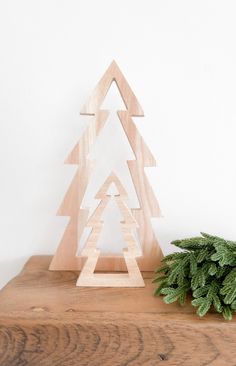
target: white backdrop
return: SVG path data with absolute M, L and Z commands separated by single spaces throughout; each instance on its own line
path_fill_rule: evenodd
M 161 206 L 163 218 L 154 221 L 155 232 L 165 253 L 173 250 L 169 243 L 172 239 L 198 234 L 200 230 L 236 239 L 235 211 L 236 207 L 235 189 L 236 185 L 236 42 L 236 1 L 200 0 L 162 0 L 99 0 L 54 0 L 10 0 L 0 2 L 0 154 L 1 164 L 0 187 L 1 220 L 0 237 L 0 286 L 4 285 L 21 267 L 28 257 L 34 254 L 50 254 L 54 252 L 64 231 L 67 219 L 55 215 L 75 171 L 75 167 L 63 165 L 65 158 L 78 139 L 84 126 L 84 119 L 79 114 L 80 108 L 111 61 L 115 59 L 124 73 L 138 98 L 145 112 L 145 117 L 138 122 L 138 127 L 158 162 L 158 167 L 147 172 Z

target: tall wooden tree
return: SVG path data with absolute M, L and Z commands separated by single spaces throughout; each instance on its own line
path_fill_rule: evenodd
M 131 117 L 143 117 L 143 111 L 137 99 L 115 61 L 113 61 L 95 88 L 92 94 L 81 110 L 81 115 L 93 116 L 92 121 L 67 159 L 65 163 L 78 165 L 78 170 L 75 176 L 59 210 L 58 214 L 64 216 L 69 216 L 70 220 L 60 244 L 50 266 L 50 270 L 81 270 L 85 262 L 84 257 L 76 255 L 81 236 L 88 219 L 88 210 L 80 208 L 93 168 L 93 163 L 88 157 L 91 147 L 104 126 L 106 122 L 109 112 L 101 109 L 102 103 L 112 83 L 115 82 L 119 90 L 127 110 L 116 111 L 134 153 L 136 160 L 131 160 L 127 162 L 129 169 L 139 202 L 140 207 L 131 209 L 132 214 L 138 225 L 138 234 L 141 245 L 143 255 L 137 259 L 140 269 L 144 271 L 153 270 L 157 265 L 162 257 L 162 253 L 154 234 L 151 222 L 151 218 L 160 216 L 160 211 L 158 203 L 144 171 L 144 167 L 151 167 L 156 165 L 155 159 L 139 133 Z M 122 258 L 105 257 L 99 260 L 98 269 L 111 271 L 115 269 L 123 271 L 125 268 Z

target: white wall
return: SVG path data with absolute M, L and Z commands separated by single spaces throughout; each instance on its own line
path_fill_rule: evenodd
M 235 211 L 236 207 L 236 143 L 236 45 L 235 1 L 177 0 L 118 0 L 66 0 L 60 1 L 44 0 L 0 1 L 0 157 L 1 161 L 0 194 L 1 227 L 0 232 L 0 285 L 4 284 L 19 271 L 25 260 L 33 254 L 48 254 L 54 252 L 65 227 L 66 219 L 54 216 L 73 175 L 74 167 L 63 166 L 64 159 L 77 140 L 84 125 L 83 118 L 79 116 L 81 106 L 113 58 L 118 62 L 144 109 L 146 117 L 137 124 L 147 143 L 158 160 L 158 168 L 149 170 L 148 174 L 160 203 L 164 217 L 155 222 L 155 231 L 165 253 L 173 249 L 168 243 L 173 239 L 197 234 L 200 230 L 236 239 Z

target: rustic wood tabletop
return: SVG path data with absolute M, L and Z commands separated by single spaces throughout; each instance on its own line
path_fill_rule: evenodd
M 187 365 L 192 366 L 209 365 L 213 366 L 236 365 L 236 319 L 230 322 L 224 321 L 220 315 L 210 314 L 202 319 L 198 319 L 189 303 L 184 308 L 177 304 L 165 305 L 161 298 L 154 298 L 153 293 L 154 286 L 152 282 L 153 272 L 143 273 L 146 288 L 79 288 L 75 286 L 78 276 L 76 272 L 60 272 L 48 270 L 52 256 L 33 256 L 28 261 L 19 275 L 8 283 L 0 292 L 0 365 L 7 366 L 23 366 L 27 365 L 38 366 L 80 366 L 89 365 L 93 366 L 106 365 L 116 366 Z

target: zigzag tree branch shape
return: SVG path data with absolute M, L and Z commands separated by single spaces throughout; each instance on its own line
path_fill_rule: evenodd
M 99 204 L 88 220 L 86 226 L 92 228 L 91 232 L 87 240 L 81 253 L 81 255 L 87 258 L 77 281 L 77 286 L 116 287 L 144 287 L 145 285 L 141 273 L 137 264 L 136 257 L 141 256 L 142 252 L 136 239 L 135 240 L 134 231 L 138 226 L 136 221 L 125 202 L 128 196 L 118 177 L 112 172 L 94 198 L 101 200 Z M 124 260 L 127 267 L 127 273 L 123 274 L 105 273 L 94 273 L 100 255 L 100 251 L 97 247 L 98 240 L 104 227 L 104 223 L 102 219 L 102 215 L 106 209 L 108 204 L 112 198 L 113 198 L 123 218 L 120 224 L 120 229 L 123 235 L 127 248 L 123 249 L 123 254 Z M 107 194 L 109 187 L 114 182 L 119 195 L 111 196 Z
M 132 160 L 127 162 L 133 183 L 138 197 L 140 208 L 131 210 L 138 224 L 138 234 L 142 249 L 143 255 L 137 259 L 140 270 L 145 271 L 150 271 L 156 268 L 163 256 L 152 227 L 151 218 L 160 216 L 160 209 L 156 198 L 145 174 L 144 168 L 156 166 L 156 161 L 143 139 L 140 135 L 131 117 L 143 117 L 144 113 L 136 97 L 115 61 L 113 61 L 95 88 L 92 94 L 81 110 L 82 115 L 94 116 L 92 121 L 66 160 L 66 164 L 77 164 L 78 168 L 77 172 L 68 190 L 57 214 L 63 216 L 69 216 L 70 220 L 54 257 L 50 265 L 50 270 L 81 270 L 85 262 L 84 257 L 76 255 L 79 241 L 88 219 L 88 210 L 80 208 L 93 168 L 93 163 L 87 158 L 91 148 L 105 124 L 110 111 L 100 109 L 102 103 L 106 96 L 113 81 L 116 83 L 127 110 L 116 111 L 134 153 L 136 160 Z M 111 257 L 104 257 L 100 256 L 96 269 L 100 270 L 111 271 L 117 270 L 120 271 L 125 271 L 126 267 L 124 263 L 123 256 Z

